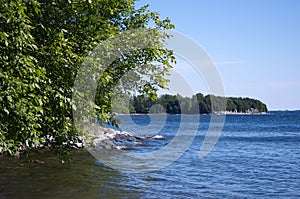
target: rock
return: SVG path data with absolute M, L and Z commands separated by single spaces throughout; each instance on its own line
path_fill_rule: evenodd
M 113 129 L 101 127 L 97 125 L 93 124 L 89 126 L 87 130 L 90 136 L 89 147 L 95 148 L 100 150 L 103 149 L 109 149 L 126 150 L 131 149 L 135 146 L 145 145 L 141 141 L 145 138 L 137 134 L 131 132 L 127 132 L 123 131 L 121 132 Z
M 83 146 L 83 143 L 74 143 L 73 147 L 74 146 L 76 148 L 83 148 L 84 144 Z

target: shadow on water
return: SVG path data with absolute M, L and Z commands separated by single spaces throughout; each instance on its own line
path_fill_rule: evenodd
M 36 154 L 29 157 L 13 158 L 4 158 L 0 159 L 0 198 L 73 198 L 138 198 L 142 196 L 135 190 L 128 190 L 122 182 L 128 180 L 118 172 L 107 167 L 95 164 L 95 159 L 86 151 L 74 151 L 72 155 L 73 158 L 71 163 L 67 165 L 61 164 L 56 156 L 49 152 L 45 152 L 42 154 Z M 43 161 L 44 163 L 38 163 L 30 160 L 34 160 L 36 159 Z

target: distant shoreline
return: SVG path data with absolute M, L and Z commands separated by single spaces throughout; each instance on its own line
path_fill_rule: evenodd
M 300 112 L 300 108 L 299 110 L 270 110 L 267 112 L 253 113 L 235 112 L 226 111 L 225 113 L 208 113 L 190 114 L 179 114 L 161 113 L 125 113 L 127 114 L 119 113 L 115 113 L 116 116 L 125 115 L 208 115 L 217 114 L 234 115 L 265 115 L 269 114 L 273 112 Z
M 206 113 L 190 114 L 180 114 L 164 113 L 133 113 L 123 114 L 115 113 L 116 116 L 129 115 L 263 115 L 270 114 L 268 113 L 273 111 L 265 112 L 258 113 L 254 113 L 232 112 L 227 111 L 224 113 Z
M 269 110 L 269 112 L 300 112 L 300 108 L 299 110 Z

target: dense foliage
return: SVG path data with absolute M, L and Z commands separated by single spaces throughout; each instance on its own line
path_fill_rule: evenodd
M 183 97 L 179 95 L 170 95 L 166 94 L 161 96 L 154 101 L 148 98 L 141 95 L 139 96 L 134 96 L 130 101 L 129 107 L 131 113 L 158 113 L 179 114 L 183 112 L 186 114 L 197 114 L 199 113 L 204 114 L 208 114 L 213 112 L 211 107 L 212 105 L 211 101 L 214 100 L 217 107 L 218 105 L 218 100 L 226 100 L 226 111 L 234 113 L 257 113 L 268 112 L 267 106 L 260 101 L 256 99 L 231 97 L 227 98 L 219 97 L 212 95 L 208 95 L 204 96 L 203 94 L 199 93 L 190 98 L 188 97 Z M 215 107 L 214 110 L 219 110 Z
M 53 137 L 51 146 L 63 151 L 69 147 L 68 143 L 75 139 L 78 133 L 74 127 L 72 116 L 72 89 L 77 72 L 89 52 L 100 42 L 123 31 L 148 27 L 150 23 L 154 28 L 162 30 L 174 28 L 169 19 L 160 20 L 159 15 L 148 10 L 146 6 L 136 9 L 134 0 L 71 0 L 67 1 L 61 0 L 10 0 L 0 0 L 0 125 L 0 152 L 14 155 L 26 148 L 34 148 L 48 143 L 44 136 Z M 166 49 L 151 49 L 129 54 L 124 57 L 116 60 L 101 79 L 100 86 L 105 93 L 97 92 L 98 117 L 107 122 L 113 121 L 109 104 L 111 99 L 111 89 L 117 82 L 118 78 L 129 71 L 136 71 L 136 75 L 148 75 L 152 81 L 146 82 L 140 87 L 140 93 L 150 93 L 155 99 L 155 92 L 158 87 L 164 87 L 167 80 L 163 77 L 171 66 L 170 62 L 174 59 L 172 52 Z M 146 64 L 153 62 L 162 63 L 166 68 L 158 74 L 140 72 L 139 64 L 143 63 L 145 71 L 151 70 L 156 71 L 155 67 Z

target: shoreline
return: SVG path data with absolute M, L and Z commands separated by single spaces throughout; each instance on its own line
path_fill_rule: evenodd
M 148 140 L 158 140 L 167 139 L 166 137 L 159 135 L 149 136 L 145 136 L 136 132 L 120 131 L 111 128 L 99 126 L 98 124 L 93 123 L 84 130 L 88 132 L 88 136 L 77 136 L 76 141 L 72 141 L 66 142 L 63 144 L 74 150 L 86 149 L 89 150 L 132 150 L 134 147 L 147 145 Z M 27 143 L 22 146 L 22 150 L 15 157 L 19 157 L 26 153 L 27 150 L 35 149 L 36 150 L 51 150 L 52 145 L 55 141 L 55 138 L 47 134 L 44 138 L 44 143 L 33 147 L 27 144 Z M 4 153 L 0 146 L 0 158 L 7 156 L 5 152 Z
M 132 115 L 136 116 L 141 115 L 264 115 L 269 114 L 270 110 L 269 112 L 257 112 L 252 113 L 252 112 L 247 113 L 243 112 L 235 112 L 225 111 L 227 112 L 205 113 L 189 114 L 177 114 L 161 113 L 131 113 L 125 114 L 113 113 L 117 116 L 127 116 Z

